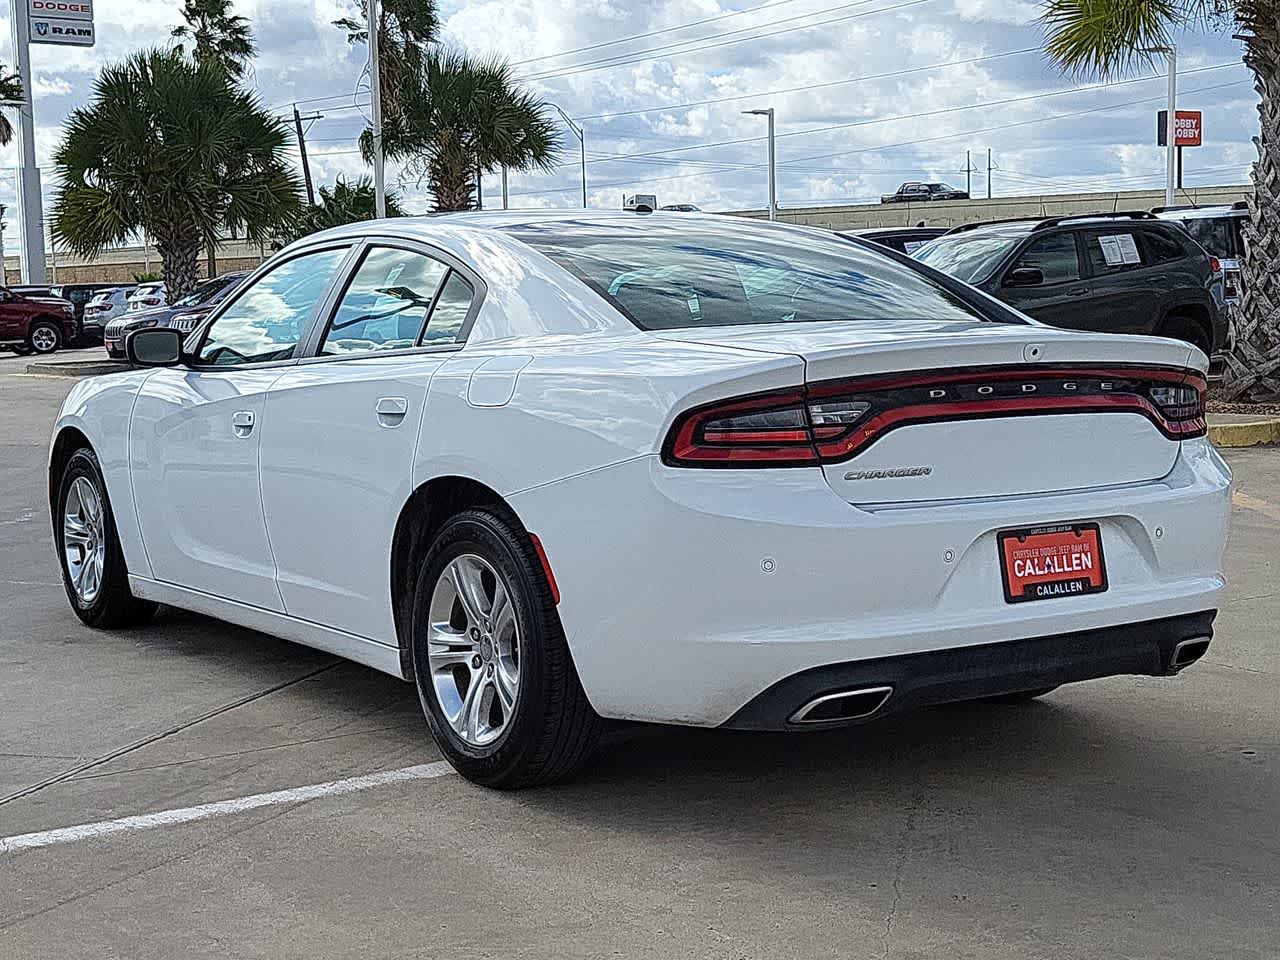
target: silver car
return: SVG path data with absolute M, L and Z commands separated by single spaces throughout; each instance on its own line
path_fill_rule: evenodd
M 109 321 L 125 314 L 128 308 L 128 298 L 135 288 L 131 286 L 122 286 L 98 291 L 86 304 L 84 310 L 84 327 L 103 329 Z

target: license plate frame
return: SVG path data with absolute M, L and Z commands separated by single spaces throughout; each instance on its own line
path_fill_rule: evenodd
M 1097 521 L 1074 521 L 997 531 L 997 546 L 1002 588 L 1006 602 L 1012 604 L 1107 592 L 1109 585 L 1100 525 Z M 1061 570 L 1040 571 L 1035 565 L 1036 560 L 1058 561 Z M 1043 551 L 1052 547 L 1052 552 L 1018 556 L 1016 551 Z M 1094 561 L 1070 559 L 1076 556 L 1093 556 Z M 1084 546 L 1082 550 L 1071 549 L 1078 543 Z

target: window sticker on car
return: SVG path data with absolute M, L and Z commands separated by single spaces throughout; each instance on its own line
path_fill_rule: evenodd
M 1136 244 L 1132 235 L 1126 234 L 1100 236 L 1098 240 L 1107 266 L 1133 265 L 1138 264 L 1140 260 Z
M 926 241 L 906 241 L 904 244 L 904 252 L 909 255 L 914 253 L 914 251 L 923 246 Z

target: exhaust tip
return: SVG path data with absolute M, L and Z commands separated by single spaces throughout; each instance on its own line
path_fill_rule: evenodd
M 1175 673 L 1199 660 L 1207 651 L 1210 644 L 1211 638 L 1202 636 L 1192 638 L 1182 641 L 1175 646 L 1169 662 L 1169 671 Z
M 893 686 L 872 686 L 852 689 L 824 695 L 808 701 L 793 713 L 789 719 L 790 723 L 800 725 L 814 725 L 866 719 L 879 712 L 893 693 Z

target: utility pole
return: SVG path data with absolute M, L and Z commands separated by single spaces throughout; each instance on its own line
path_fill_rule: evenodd
M 323 115 L 317 112 L 309 115 L 305 118 L 301 116 L 295 103 L 293 111 L 295 126 L 304 178 L 308 206 L 315 206 L 315 194 L 306 149 L 305 135 L 302 124 L 304 119 L 310 121 L 321 119 Z
M 965 166 L 966 178 L 966 193 L 971 195 L 971 175 L 972 171 L 971 156 L 970 150 L 966 150 L 966 162 Z
M 508 181 L 508 170 L 506 165 L 501 166 L 501 185 L 502 209 L 507 210 L 509 206 Z
M 748 115 L 762 115 L 767 117 L 768 125 L 767 135 L 768 143 L 768 172 L 769 194 L 768 215 L 769 221 L 777 221 L 776 172 L 775 109 L 769 108 L 741 111 Z
M 21 280 L 27 284 L 44 285 L 47 281 L 44 245 L 44 223 L 40 177 L 35 155 L 33 103 L 30 62 L 30 27 L 27 1 L 10 3 L 12 43 L 18 76 L 23 92 L 23 100 L 17 104 L 19 125 L 20 159 L 17 180 L 18 217 L 21 255 Z
M 1167 146 L 1166 166 L 1167 164 L 1166 205 L 1171 206 L 1175 203 L 1176 165 L 1176 70 L 1177 57 L 1175 44 L 1165 50 L 1168 60 L 1168 99 L 1166 128 Z
M 991 148 L 987 148 L 987 192 L 986 196 L 989 201 L 992 197 L 992 152 Z
M 7 287 L 8 283 L 7 272 L 7 261 L 4 248 L 5 246 L 4 239 L 5 225 L 4 216 L 7 211 L 6 205 L 0 204 L 0 286 Z
M 369 62 L 371 93 L 371 117 L 375 196 L 375 214 L 378 219 L 386 218 L 386 195 L 383 144 L 382 110 L 379 59 L 380 13 L 380 0 L 367 0 L 369 47 Z

